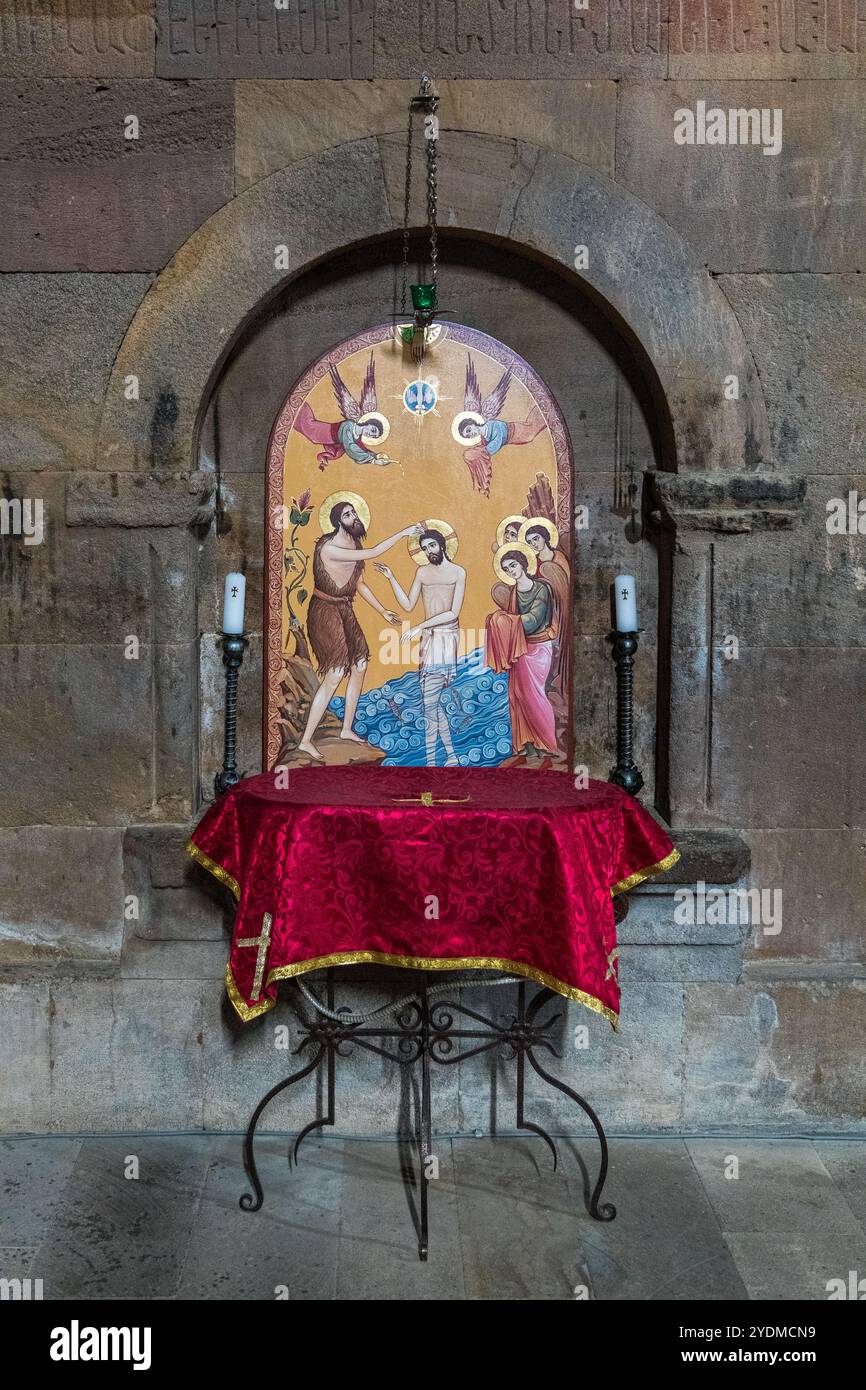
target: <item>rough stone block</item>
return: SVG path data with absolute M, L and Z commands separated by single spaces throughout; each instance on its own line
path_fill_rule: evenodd
M 83 0 L 71 5 L 65 0 L 0 0 L 0 77 L 30 78 L 35 77 L 97 77 L 102 78 L 151 77 L 154 71 L 155 29 L 152 0 L 112 0 L 109 6 L 94 0 Z
M 237 329 L 249 318 L 250 306 L 267 299 L 303 265 L 328 255 L 321 228 L 326 225 L 334 249 L 379 233 L 384 221 L 390 224 L 376 143 L 361 139 L 326 153 L 317 163 L 324 176 L 313 184 L 303 163 L 272 177 L 225 206 L 190 238 L 173 259 L 170 274 L 143 303 L 134 327 L 116 361 L 101 427 L 96 466 L 111 470 L 119 467 L 184 469 L 189 467 L 188 432 L 197 431 L 202 402 L 211 389 L 214 367 Z M 140 398 L 133 415 L 122 384 L 131 373 L 140 379 Z M 284 245 L 288 250 L 287 264 L 275 251 Z
M 158 644 L 152 649 L 153 663 L 154 735 L 153 756 L 154 796 L 157 817 L 168 820 L 188 820 L 193 815 L 195 753 L 198 724 L 196 712 L 198 686 L 197 643 L 190 642 L 181 644 Z
M 123 527 L 197 527 L 209 525 L 213 517 L 214 476 L 207 473 L 155 473 L 150 474 L 78 473 L 68 478 L 66 490 L 66 521 L 68 526 Z
M 586 277 L 592 287 L 590 297 L 607 300 L 640 337 L 645 351 L 650 355 L 671 405 L 679 472 L 711 467 L 720 472 L 754 470 L 770 447 L 762 398 L 753 388 L 755 369 L 743 335 L 719 289 L 705 272 L 703 253 L 697 254 L 671 232 L 670 225 L 648 209 L 648 200 L 632 197 L 610 181 L 552 152 L 522 145 L 497 230 L 500 235 L 533 248 L 572 271 L 576 247 L 587 247 Z M 723 409 L 725 378 L 733 372 L 741 381 L 741 398 Z M 610 236 L 611 221 L 616 222 L 617 236 Z
M 362 135 L 399 134 L 405 142 L 406 114 L 409 97 L 417 92 L 417 81 L 307 81 L 236 83 L 236 186 L 239 190 L 290 163 Z M 448 130 L 459 129 L 522 139 L 560 151 L 574 159 L 612 175 L 616 98 L 615 84 L 602 80 L 567 84 L 557 81 L 439 81 L 436 86 L 440 95 L 441 159 L 448 164 Z M 420 153 L 421 121 L 415 122 Z
M 496 230 L 501 213 L 503 192 L 508 186 L 518 155 L 517 142 L 505 142 L 495 137 L 467 132 L 449 159 L 443 152 L 447 135 L 442 135 L 443 150 L 438 178 L 439 216 L 444 224 Z M 379 136 L 378 141 L 393 223 L 401 226 L 404 214 L 406 147 L 405 133 Z M 413 182 L 410 225 L 426 225 L 426 181 L 420 174 Z
M 232 195 L 233 114 L 230 88 L 223 84 L 175 84 L 148 80 L 95 82 L 37 80 L 3 83 L 0 92 L 0 154 L 5 194 L 0 222 L 0 269 L 7 271 L 136 271 L 161 269 L 190 234 Z M 130 116 L 138 120 L 138 138 L 128 138 Z
M 30 532 L 35 544 L 22 535 L 4 536 L 0 542 L 0 568 L 4 600 L 0 610 L 0 643 L 35 643 L 75 641 L 123 642 L 130 634 L 145 642 L 150 637 L 151 613 L 148 586 L 150 568 L 146 546 L 138 537 L 96 535 L 91 531 L 69 532 L 64 524 L 64 475 L 41 472 L 29 474 L 22 471 L 7 477 L 5 498 L 20 503 L 23 515 L 39 521 L 39 533 Z
M 226 6 L 215 0 L 157 0 L 159 31 L 156 59 L 156 75 L 165 78 L 363 78 L 372 76 L 372 48 L 374 0 L 314 0 L 309 5 L 302 0 L 290 0 L 287 6 L 278 10 L 271 0 L 241 0 Z
M 826 534 L 827 502 L 834 498 L 848 507 L 849 491 L 866 498 L 866 475 L 839 477 L 824 475 L 809 479 L 801 521 L 791 535 L 740 536 L 732 544 L 715 544 L 710 562 L 713 593 L 713 641 L 724 656 L 724 644 L 733 636 L 742 647 L 762 647 L 831 649 L 856 648 L 863 645 L 863 612 L 866 583 L 866 537 Z
M 94 979 L 68 977 L 51 984 L 51 1130 L 165 1130 L 197 1128 L 202 1125 L 202 1010 L 199 985 L 189 981 Z
M 776 959 L 856 962 L 863 959 L 863 942 L 866 926 L 866 837 L 863 830 L 782 829 L 745 832 L 753 853 L 749 886 L 768 894 L 767 905 L 772 906 L 774 893 L 778 894 L 781 931 L 776 933 L 777 920 L 765 931 L 766 923 L 756 923 L 747 940 L 747 955 L 754 961 L 769 962 Z
M 756 829 L 773 828 L 778 822 L 780 804 L 789 827 L 831 827 L 866 824 L 866 793 L 852 738 L 852 712 L 858 705 L 866 676 L 866 650 L 741 648 L 738 661 L 727 661 L 721 653 L 713 653 L 712 689 L 713 713 L 710 778 L 707 807 L 717 820 L 730 825 L 749 825 Z M 794 734 L 794 719 L 805 732 L 799 738 Z
M 776 465 L 789 471 L 814 474 L 841 473 L 858 468 L 866 446 L 866 367 L 861 346 L 866 338 L 866 286 L 861 275 L 759 275 L 724 275 L 719 281 L 739 320 L 756 360 L 767 405 Z M 828 170 L 835 161 L 825 160 Z M 829 121 L 821 130 L 833 128 Z
M 860 81 L 736 82 L 694 83 L 627 84 L 621 89 L 617 128 L 616 177 L 676 228 L 711 270 L 736 272 L 851 271 L 864 269 L 864 239 L 858 233 L 866 190 L 866 167 L 856 153 L 866 140 L 866 111 Z M 675 111 L 686 108 L 694 112 L 700 99 L 708 108 L 782 110 L 782 147 L 778 154 L 766 157 L 759 145 L 676 144 L 674 139 Z M 828 159 L 827 131 L 845 131 L 845 143 Z
M 119 955 L 123 917 L 123 891 L 119 832 L 113 829 L 32 826 L 0 832 L 0 960 L 9 964 L 56 957 L 115 958 Z
M 153 791 L 153 708 L 151 658 L 144 646 L 138 660 L 126 660 L 123 646 L 5 646 L 0 671 L 0 708 L 4 709 L 7 787 L 0 815 L 9 826 L 43 823 L 91 825 L 114 824 L 126 817 L 140 819 L 151 810 Z
M 691 884 L 700 879 L 707 883 L 720 884 L 734 883 L 748 871 L 750 860 L 749 844 L 733 832 L 705 830 L 692 830 L 678 828 L 671 833 L 681 858 L 664 876 L 664 884 Z
M 866 1054 L 866 981 L 817 982 L 728 985 L 690 985 L 685 991 L 685 1129 L 858 1130 L 864 1128 L 864 1058 Z
M 0 1004 L 4 1023 L 0 1039 L 0 1132 L 45 1132 L 50 1120 L 50 1096 L 49 991 L 46 981 L 28 981 L 0 980 Z
M 0 349 L 5 367 L 0 380 L 0 471 L 86 467 L 92 455 L 104 394 L 121 340 L 150 281 L 145 275 L 5 275 L 0 276 Z M 126 401 L 126 409 L 140 408 Z
M 8 483 L 5 496 L 42 504 L 43 542 L 31 545 L 22 537 L 4 537 L 0 546 L 0 573 L 4 587 L 4 602 L 0 608 L 0 643 L 128 643 L 131 637 L 139 642 L 192 640 L 197 630 L 196 597 L 197 544 L 194 535 L 167 527 L 156 530 L 69 528 L 63 525 L 65 474 L 13 474 Z
M 124 835 L 123 851 L 126 892 L 136 896 L 139 904 L 138 918 L 128 919 L 123 956 L 132 973 L 132 956 L 139 962 L 156 958 L 136 945 L 137 941 L 155 942 L 218 943 L 224 958 L 217 979 L 222 977 L 233 918 L 229 908 L 227 890 L 192 860 L 184 848 L 192 827 L 185 826 L 141 826 L 130 828 Z M 179 956 L 165 951 L 159 958 L 171 962 L 170 973 L 175 977 L 179 972 Z

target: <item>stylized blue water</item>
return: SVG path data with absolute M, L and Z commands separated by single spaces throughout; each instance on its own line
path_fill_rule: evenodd
M 494 767 L 512 753 L 507 677 L 480 665 L 480 649 L 458 660 L 456 681 L 444 692 L 442 704 L 449 722 L 455 752 L 461 766 Z M 354 731 L 373 746 L 386 752 L 383 766 L 423 766 L 426 760 L 420 683 L 417 673 L 410 672 L 376 689 L 362 692 L 354 723 Z M 330 701 L 329 708 L 342 720 L 345 702 L 342 696 Z M 437 743 L 436 766 L 445 764 L 445 751 L 440 739 Z

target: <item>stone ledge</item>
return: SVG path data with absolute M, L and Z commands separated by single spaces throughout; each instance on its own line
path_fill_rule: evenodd
M 748 872 L 751 864 L 751 850 L 745 840 L 734 831 L 691 829 L 672 829 L 662 822 L 680 853 L 680 860 L 659 880 L 647 885 L 664 890 L 665 885 L 690 885 L 701 881 L 708 884 L 728 884 L 736 882 Z
M 66 525 L 71 526 L 144 527 L 197 527 L 209 525 L 214 516 L 215 475 L 202 472 L 160 472 L 147 473 L 77 473 L 66 481 Z
M 749 533 L 753 531 L 789 529 L 793 526 L 805 499 L 807 480 L 776 475 L 696 473 L 678 474 L 656 472 L 646 475 L 654 503 L 650 515 L 652 520 L 663 529 L 696 529 L 727 533 Z

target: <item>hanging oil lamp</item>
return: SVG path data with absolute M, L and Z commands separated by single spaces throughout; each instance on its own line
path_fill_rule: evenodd
M 420 364 L 429 344 L 434 321 L 443 311 L 438 310 L 438 243 L 437 208 L 438 96 L 428 75 L 423 73 L 418 94 L 410 99 L 407 141 L 403 234 L 403 265 L 400 318 L 406 317 L 409 250 L 409 224 L 412 178 L 412 155 L 414 116 L 417 111 L 423 113 L 426 163 L 427 217 L 429 241 L 430 281 L 409 285 L 412 308 L 412 323 L 400 325 L 400 339 L 410 348 L 412 359 Z

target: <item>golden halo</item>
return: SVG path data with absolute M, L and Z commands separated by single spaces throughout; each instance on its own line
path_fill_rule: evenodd
M 516 581 L 502 569 L 502 557 L 510 551 L 518 551 L 526 556 L 529 563 L 528 573 L 530 578 L 535 578 L 534 573 L 537 557 L 530 547 L 525 542 L 519 541 L 503 544 L 497 551 L 493 560 L 493 567 L 498 577 L 510 586 L 514 586 Z
M 520 528 L 527 520 L 524 515 L 513 515 L 507 516 L 498 524 L 496 535 L 497 544 L 500 548 L 505 542 L 504 537 L 504 533 L 507 527 L 511 524 L 515 524 Z
M 351 491 L 337 491 L 328 496 L 321 505 L 319 512 L 319 524 L 322 532 L 330 534 L 332 530 L 330 515 L 331 510 L 338 502 L 351 503 L 366 530 L 370 526 L 370 510 L 363 498 Z
M 381 435 L 372 439 L 362 432 L 361 441 L 370 449 L 374 450 L 388 438 L 391 428 L 390 422 L 381 412 L 371 411 L 360 416 L 357 423 L 363 425 L 369 422 L 376 422 L 381 428 Z
M 559 534 L 558 529 L 552 521 L 545 517 L 531 517 L 526 520 L 521 528 L 519 539 L 526 542 L 526 531 L 531 527 L 541 527 L 547 531 L 549 538 L 550 548 L 555 550 L 559 543 Z
M 424 530 L 435 530 L 441 533 L 445 540 L 445 549 L 447 558 L 452 561 L 459 546 L 459 539 L 450 524 L 440 519 L 426 519 L 423 523 Z M 419 536 L 411 536 L 406 539 L 409 553 L 417 565 L 422 566 L 431 563 L 421 547 Z
M 460 434 L 460 426 L 467 421 L 471 421 L 482 427 L 485 422 L 483 416 L 473 411 L 464 411 L 459 413 L 454 417 L 451 428 L 452 436 L 457 443 L 465 445 L 474 445 L 480 443 L 482 438 L 481 434 L 465 435 Z

